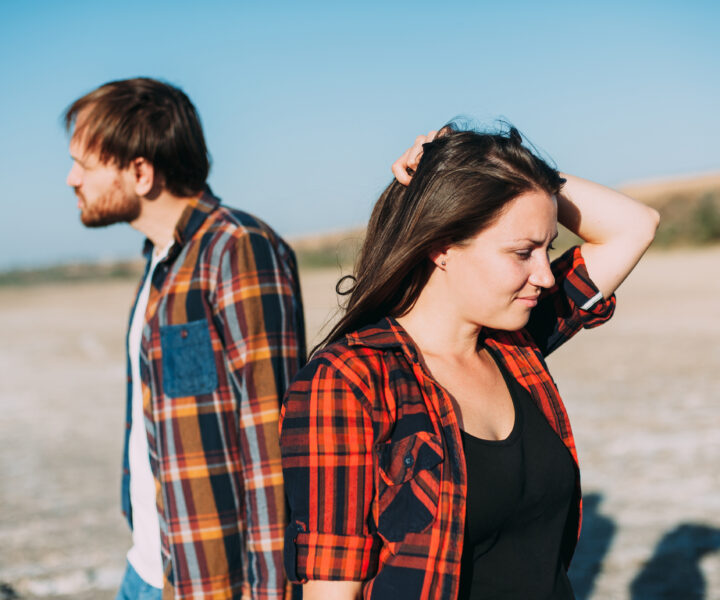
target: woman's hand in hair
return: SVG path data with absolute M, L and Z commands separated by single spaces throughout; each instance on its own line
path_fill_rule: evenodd
M 412 176 L 420 161 L 423 151 L 423 144 L 431 142 L 437 137 L 439 131 L 431 131 L 426 135 L 421 135 L 417 137 L 413 145 L 402 154 L 402 156 L 395 161 L 392 166 L 392 171 L 399 183 L 406 186 L 410 183 Z

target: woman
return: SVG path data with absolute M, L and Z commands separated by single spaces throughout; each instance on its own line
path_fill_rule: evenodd
M 566 573 L 579 532 L 581 504 L 575 447 L 567 415 L 543 358 L 581 329 L 593 327 L 609 319 L 615 307 L 614 292 L 651 243 L 658 223 L 658 213 L 610 189 L 556 171 L 522 145 L 521 135 L 513 128 L 505 135 L 446 130 L 422 137 L 392 166 L 396 177 L 375 206 L 355 272 L 346 312 L 289 390 L 284 403 L 281 438 L 285 483 L 291 511 L 285 543 L 285 565 L 290 580 L 304 582 L 304 599 L 357 598 L 574 598 Z M 585 241 L 550 264 L 547 256 L 560 222 Z

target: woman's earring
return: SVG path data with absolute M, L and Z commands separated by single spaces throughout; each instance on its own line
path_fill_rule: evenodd
M 441 266 L 446 266 L 446 261 L 444 260 L 441 261 Z

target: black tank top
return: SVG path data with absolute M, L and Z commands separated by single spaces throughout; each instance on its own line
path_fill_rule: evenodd
M 506 600 L 529 599 L 568 600 L 574 597 L 561 557 L 564 533 L 575 488 L 575 465 L 567 448 L 550 426 L 526 390 L 508 374 L 500 361 L 496 359 L 510 392 L 515 410 L 515 423 L 512 431 L 506 439 L 498 441 L 483 440 L 462 432 L 468 478 L 465 530 L 458 600 Z

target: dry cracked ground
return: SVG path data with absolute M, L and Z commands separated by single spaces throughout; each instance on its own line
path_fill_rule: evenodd
M 581 334 L 549 358 L 550 366 L 568 407 L 578 441 L 585 497 L 585 526 L 571 572 L 578 599 L 720 599 L 720 267 L 720 248 L 650 253 L 619 291 L 617 313 L 608 325 Z M 129 535 L 119 512 L 119 475 L 124 398 L 123 332 L 135 282 L 107 282 L 0 289 L 0 399 L 2 407 L 0 432 L 0 600 L 12 598 L 112 599 L 122 573 Z M 314 338 L 337 304 L 333 291 L 336 271 L 315 271 L 302 274 L 308 327 Z

